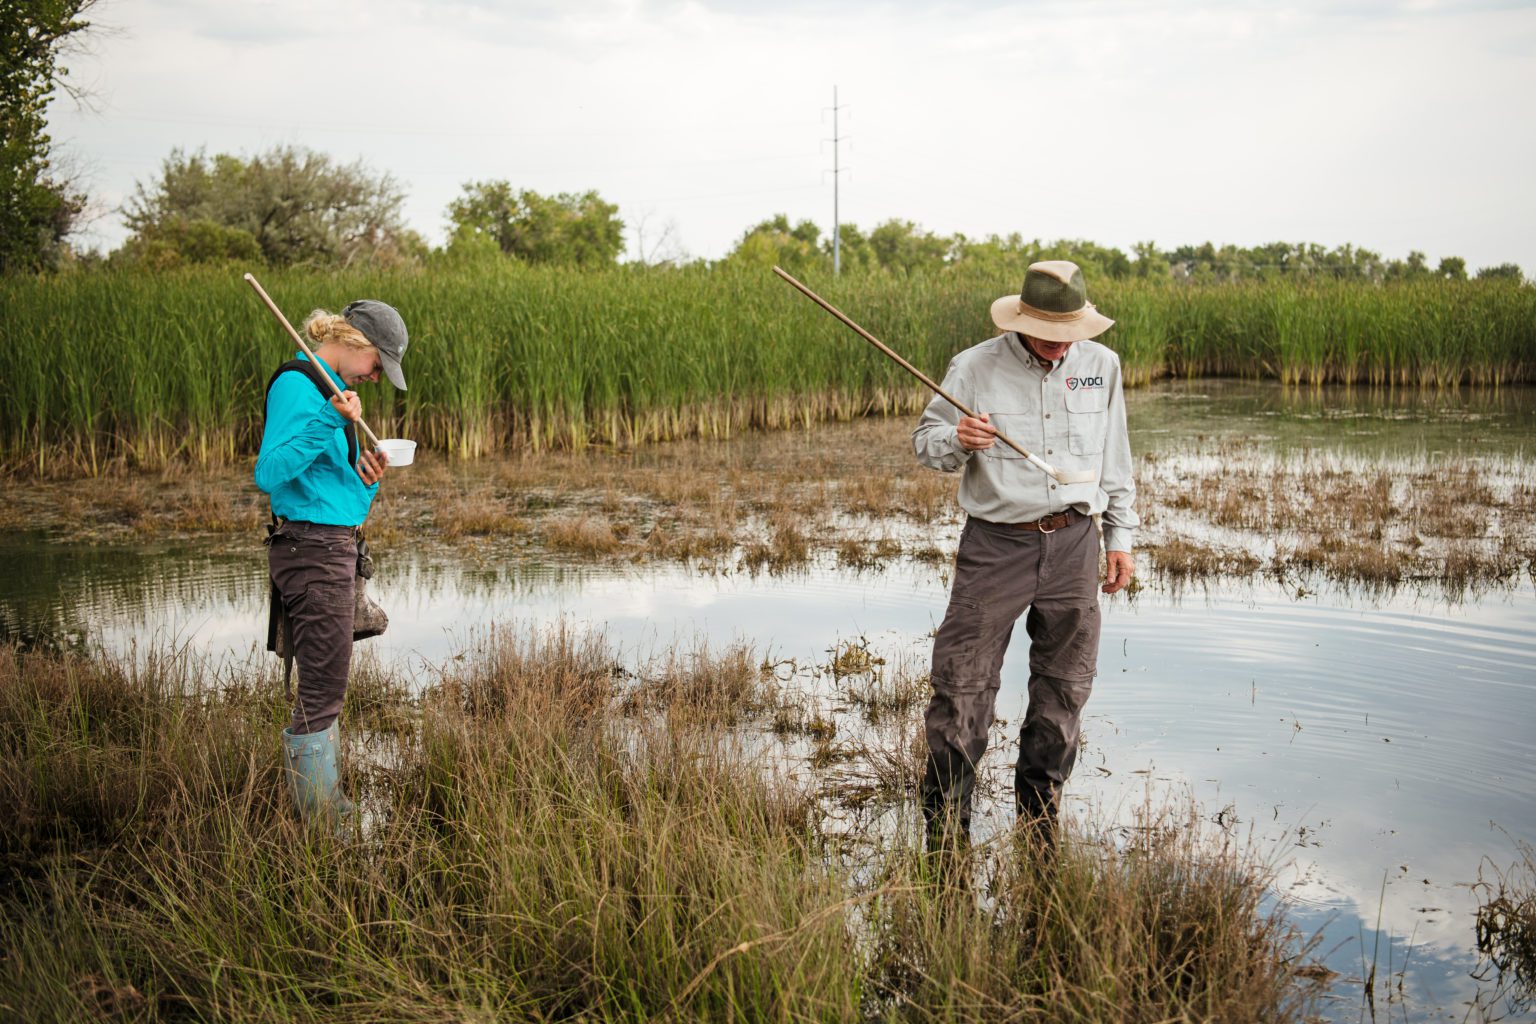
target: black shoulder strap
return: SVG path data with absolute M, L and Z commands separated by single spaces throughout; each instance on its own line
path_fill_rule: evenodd
M 266 399 L 270 400 L 270 391 L 280 376 L 286 372 L 295 371 L 303 373 L 314 385 L 327 402 L 331 399 L 332 393 L 322 370 L 312 362 L 295 358 L 284 363 L 275 371 L 269 380 L 266 389 Z M 355 465 L 359 456 L 359 444 L 355 423 L 346 433 L 348 444 L 348 465 Z M 265 426 L 266 406 L 264 401 L 264 428 Z

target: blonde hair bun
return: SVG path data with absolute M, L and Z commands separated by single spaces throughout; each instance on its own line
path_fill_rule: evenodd
M 341 316 L 322 309 L 315 309 L 306 319 L 303 324 L 305 332 L 316 345 L 335 343 L 349 348 L 360 349 L 369 349 L 374 347 L 368 339 Z

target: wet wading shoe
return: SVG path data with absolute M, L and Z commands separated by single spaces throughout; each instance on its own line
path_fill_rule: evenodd
M 342 794 L 339 787 L 337 762 L 338 730 L 334 721 L 325 731 L 305 734 L 295 734 L 287 727 L 282 732 L 285 772 L 293 801 L 304 822 L 326 821 L 339 824 L 356 813 L 357 807 Z

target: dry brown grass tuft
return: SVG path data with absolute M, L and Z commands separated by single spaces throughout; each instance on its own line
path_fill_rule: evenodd
M 719 556 L 731 550 L 736 542 L 734 531 L 729 525 L 717 523 L 700 523 L 693 525 L 679 518 L 656 519 L 642 537 L 644 554 L 656 558 L 688 561 Z
M 454 539 L 469 536 L 509 536 L 527 533 L 531 527 L 527 520 L 515 514 L 509 509 L 507 500 L 487 488 L 464 496 L 438 512 L 434 522 L 445 538 Z
M 557 519 L 544 523 L 545 544 L 552 550 L 587 555 L 608 555 L 620 550 L 622 543 L 619 532 L 628 532 L 626 527 L 618 527 L 609 521 L 587 516 Z
M 721 724 L 734 724 L 743 718 L 761 714 L 780 702 L 780 689 L 776 679 L 749 642 L 739 642 L 716 654 L 700 640 L 690 648 L 673 649 L 661 663 L 642 669 L 639 680 L 626 696 L 626 707 L 632 710 L 644 708 L 665 708 L 670 716 Z
M 872 515 L 888 515 L 897 505 L 898 483 L 891 475 L 884 473 L 858 475 L 843 480 L 841 490 L 846 507 L 851 511 Z
M 800 567 L 809 561 L 811 552 L 808 540 L 791 518 L 781 517 L 772 526 L 772 532 L 769 542 L 764 543 L 760 541 L 747 546 L 742 553 L 742 563 L 751 572 L 755 573 L 765 569 L 771 573 L 779 573 Z
M 895 721 L 906 722 L 915 728 L 920 720 L 920 711 L 930 696 L 931 688 L 926 665 L 899 661 L 892 666 L 872 658 L 869 667 L 856 672 L 844 672 L 840 684 L 844 695 L 850 704 L 859 709 L 870 724 L 880 724 Z
M 1331 578 L 1360 583 L 1373 588 L 1391 587 L 1400 584 L 1405 578 L 1405 558 L 1386 549 L 1379 543 L 1335 535 L 1304 541 L 1286 553 L 1277 554 L 1275 561 L 1277 575 L 1293 574 L 1298 570 L 1318 572 Z
M 1150 557 L 1156 573 L 1177 581 L 1228 576 L 1245 576 L 1257 571 L 1262 564 L 1260 559 L 1245 551 L 1234 549 L 1222 549 L 1192 541 L 1182 537 L 1176 537 L 1166 542 L 1141 549 Z

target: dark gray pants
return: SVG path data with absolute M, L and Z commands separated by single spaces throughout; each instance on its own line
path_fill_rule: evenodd
M 342 708 L 352 655 L 357 551 L 353 528 L 298 522 L 285 522 L 269 543 L 269 567 L 271 579 L 283 601 L 291 622 L 291 638 L 298 675 L 297 690 L 290 728 L 295 735 L 325 731 L 336 719 Z
M 968 832 L 976 766 L 986 749 L 1000 682 L 1000 672 L 1016 621 L 1027 612 L 1025 627 L 1030 639 L 1028 697 L 1015 776 L 1016 807 L 1021 817 L 1054 819 L 1062 786 L 1075 764 L 1081 716 L 1096 670 L 1100 631 L 1098 596 L 1098 534 L 1091 517 L 1045 535 L 969 518 L 962 532 L 949 604 L 933 646 L 932 695 L 924 720 L 928 757 L 922 788 L 923 808 L 931 833 L 942 827 Z

